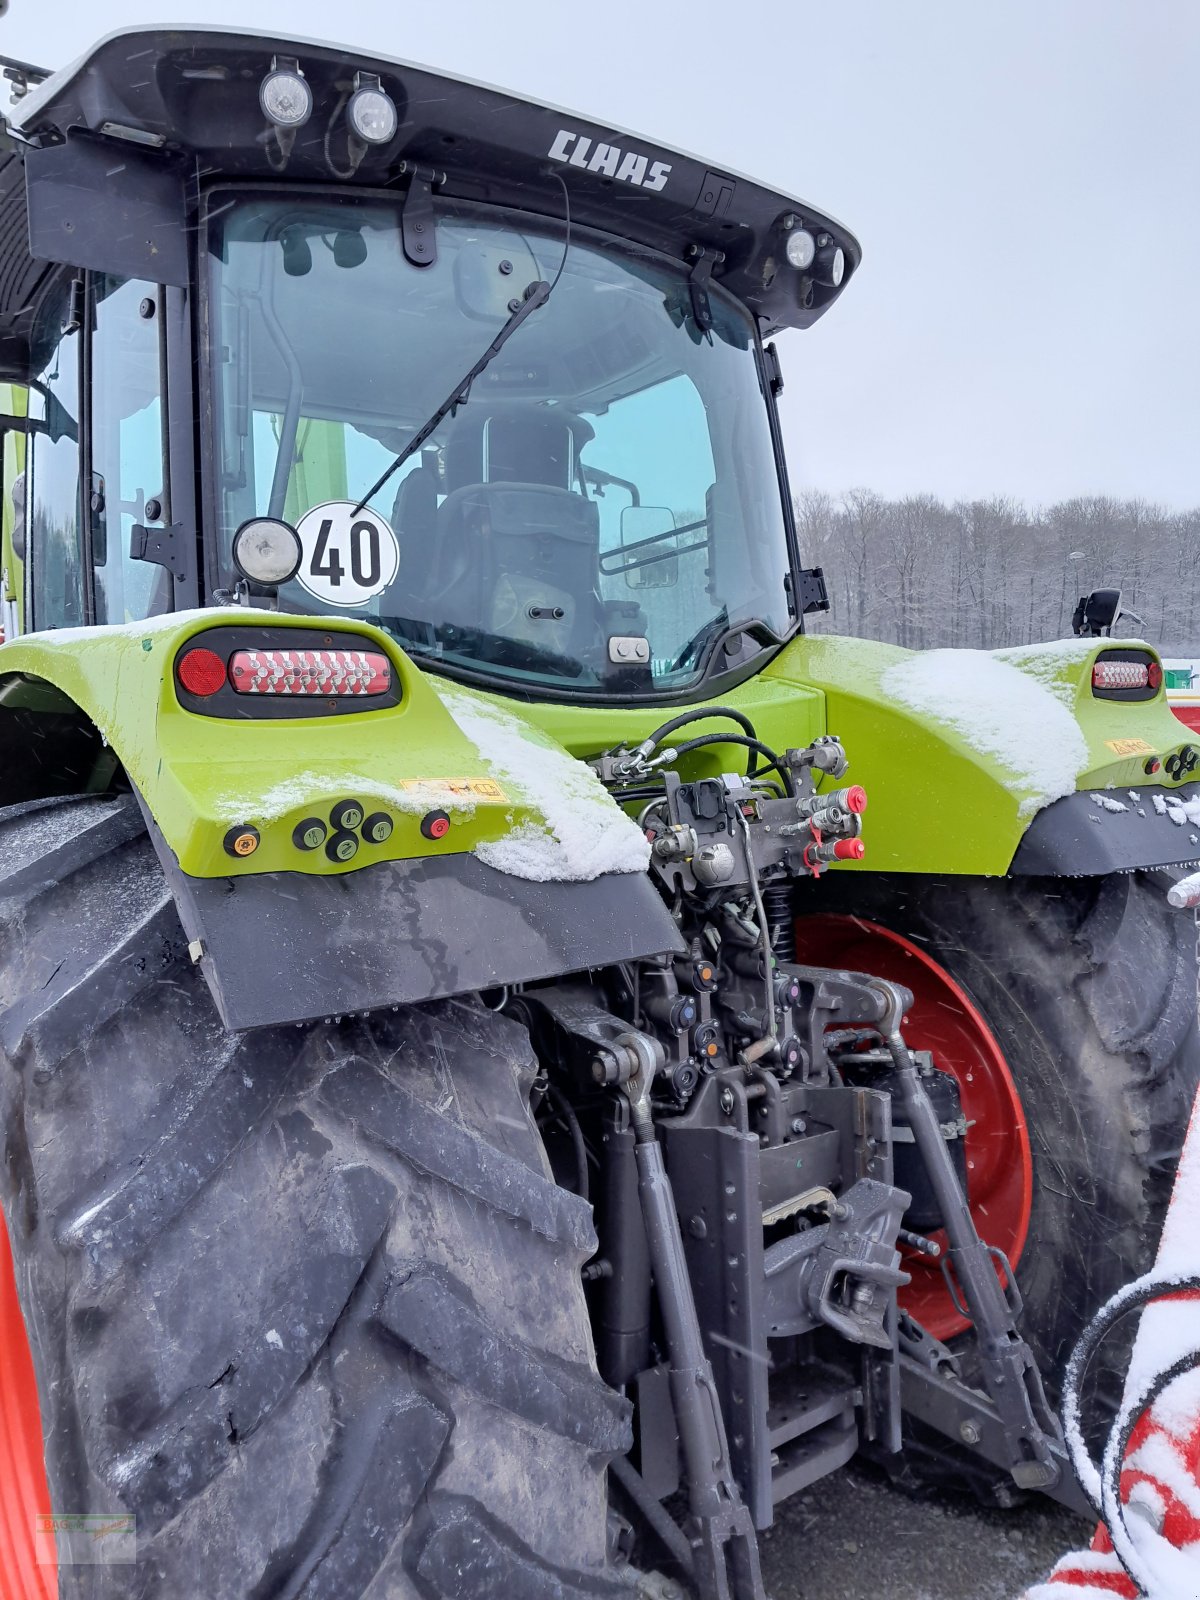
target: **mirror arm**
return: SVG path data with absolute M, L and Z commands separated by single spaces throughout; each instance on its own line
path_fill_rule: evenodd
M 50 429 L 49 423 L 43 420 L 12 414 L 0 413 L 0 431 L 12 431 L 26 434 L 49 433 Z
M 642 557 L 636 557 L 614 566 L 605 566 L 606 556 L 600 558 L 600 569 L 602 576 L 616 576 L 644 567 L 680 557 L 709 547 L 710 540 L 705 538 L 689 546 Z M 609 557 L 624 554 L 621 551 L 607 553 Z M 670 537 L 673 535 L 665 535 L 659 537 Z M 694 527 L 703 525 L 694 523 Z M 643 543 L 657 542 L 649 540 Z
M 584 464 L 582 468 L 584 477 L 597 486 L 608 485 L 624 489 L 630 494 L 633 507 L 640 507 L 641 503 L 639 490 L 633 482 L 599 468 Z

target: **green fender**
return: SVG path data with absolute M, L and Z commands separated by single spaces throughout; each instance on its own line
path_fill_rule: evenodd
M 776 750 L 805 745 L 824 732 L 840 736 L 850 758 L 850 777 L 867 789 L 870 803 L 865 820 L 866 858 L 835 870 L 1003 875 L 1036 816 L 1060 795 L 1158 787 L 1168 794 L 1188 779 L 1165 770 L 1170 758 L 1188 746 L 1188 732 L 1171 713 L 1162 689 L 1153 699 L 1129 704 L 1093 697 L 1092 664 L 1103 649 L 1147 646 L 1137 641 L 1074 639 L 995 652 L 945 650 L 918 652 L 863 639 L 803 634 L 783 649 L 763 672 L 719 698 L 750 717 L 764 740 Z M 522 713 L 580 759 L 621 743 L 634 744 L 685 707 L 677 705 L 617 709 L 538 703 L 521 706 Z M 745 769 L 745 750 L 719 744 L 681 764 L 686 777 Z M 722 727 L 716 722 L 677 732 L 675 740 Z M 1168 826 L 1166 837 L 1173 848 L 1188 840 Z M 1142 843 L 1132 842 L 1129 864 L 1135 864 Z M 1164 770 L 1148 775 L 1147 764 L 1158 761 Z
M 78 713 L 112 751 L 108 766 L 97 746 L 90 784 L 102 787 L 119 760 L 184 872 L 200 879 L 287 870 L 329 876 L 377 862 L 476 852 L 484 861 L 527 878 L 570 880 L 645 868 L 645 843 L 581 762 L 617 742 L 637 742 L 681 707 L 597 707 L 512 701 L 467 690 L 423 673 L 385 634 L 353 618 L 322 617 L 320 628 L 365 639 L 388 656 L 402 691 L 399 705 L 344 715 L 268 721 L 199 716 L 181 707 L 174 692 L 172 662 L 182 644 L 207 628 L 252 622 L 274 630 L 315 626 L 312 617 L 229 608 L 182 613 L 144 623 L 24 636 L 0 648 L 0 802 L 88 787 L 88 772 L 40 790 L 16 783 L 33 716 Z M 1036 815 L 1065 794 L 1153 787 L 1168 794 L 1188 778 L 1173 757 L 1188 745 L 1161 691 L 1151 700 L 1127 704 L 1093 697 L 1090 672 L 1097 654 L 1124 641 L 1073 640 L 1000 652 L 940 651 L 916 653 L 866 640 L 803 635 L 781 651 L 764 671 L 721 698 L 749 715 L 766 742 L 781 750 L 835 732 L 848 748 L 853 778 L 868 788 L 867 859 L 837 870 L 1004 874 Z M 393 833 L 344 863 L 295 843 L 296 825 L 313 816 L 328 825 L 332 806 L 347 798 L 389 815 Z M 683 761 L 685 777 L 745 769 L 745 750 L 720 744 Z M 227 834 L 245 826 L 258 830 L 259 848 L 245 859 L 228 854 Z M 446 811 L 452 824 L 443 838 L 429 839 L 420 826 L 431 811 Z
M 0 805 L 45 794 L 104 788 L 119 761 L 184 873 L 199 879 L 284 871 L 333 876 L 373 863 L 476 852 L 487 864 L 529 879 L 589 879 L 610 871 L 642 871 L 649 856 L 645 841 L 588 771 L 507 708 L 425 675 L 385 634 L 355 619 L 324 617 L 315 624 L 335 637 L 352 636 L 388 656 L 401 691 L 398 705 L 337 715 L 277 719 L 212 717 L 183 709 L 175 695 L 173 665 L 177 650 L 193 636 L 217 626 L 259 624 L 286 644 L 286 629 L 315 627 L 312 617 L 230 608 L 185 612 L 140 623 L 26 635 L 0 647 Z M 331 809 L 346 798 L 389 817 L 393 831 L 383 843 L 363 839 L 352 861 L 331 860 L 324 848 L 302 849 L 293 837 L 299 823 L 315 817 L 332 832 Z M 40 718 L 67 725 L 73 717 L 91 739 L 76 737 L 72 770 L 38 780 Z M 258 830 L 259 846 L 245 858 L 230 853 L 226 836 L 247 828 Z M 443 837 L 430 838 L 421 826 L 432 812 L 446 812 L 451 824 Z
M 841 737 L 850 755 L 853 777 L 867 789 L 871 801 L 865 819 L 866 859 L 849 870 L 998 875 L 1006 873 L 1033 819 L 1052 803 L 1074 793 L 1115 791 L 1114 801 L 1136 817 L 1143 786 L 1170 792 L 1188 779 L 1163 770 L 1188 743 L 1188 733 L 1170 711 L 1162 688 L 1153 699 L 1129 703 L 1097 698 L 1092 694 L 1092 665 L 1102 651 L 1115 647 L 1150 648 L 1138 641 L 1075 639 L 994 652 L 942 650 L 917 653 L 875 642 L 832 636 L 804 636 L 782 651 L 765 673 L 776 681 L 822 692 L 828 729 Z M 1188 855 L 1195 854 L 1168 824 L 1166 835 Z M 1103 827 L 1109 812 L 1096 806 L 1096 827 Z

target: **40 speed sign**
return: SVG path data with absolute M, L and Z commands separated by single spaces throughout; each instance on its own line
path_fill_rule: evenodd
M 305 589 L 320 601 L 337 606 L 358 607 L 384 590 L 396 578 L 399 562 L 398 540 L 388 522 L 367 507 L 356 511 L 354 503 L 333 501 L 317 506 L 303 516 L 296 528 L 302 547 L 302 561 L 296 577 Z

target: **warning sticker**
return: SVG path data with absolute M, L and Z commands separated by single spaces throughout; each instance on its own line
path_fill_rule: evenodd
M 1154 746 L 1139 738 L 1126 738 L 1105 741 L 1107 747 L 1119 756 L 1131 756 L 1151 754 L 1155 753 Z
M 455 778 L 451 779 L 427 778 L 403 781 L 401 787 L 407 792 L 442 797 L 448 794 L 468 799 L 499 803 L 508 803 L 508 795 L 495 780 L 488 778 Z

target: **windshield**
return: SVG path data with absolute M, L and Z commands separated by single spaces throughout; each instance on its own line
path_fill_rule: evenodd
M 235 529 L 252 515 L 280 515 L 298 529 L 305 554 L 298 578 L 280 592 L 281 607 L 301 611 L 341 610 L 377 621 L 418 657 L 547 691 L 662 694 L 696 681 L 716 640 L 734 625 L 761 621 L 777 636 L 789 630 L 788 543 L 749 313 L 714 287 L 710 334 L 697 328 L 685 270 L 576 231 L 550 302 L 530 313 L 456 408 L 360 511 L 357 505 L 490 345 L 531 283 L 554 280 L 563 261 L 562 237 L 495 214 L 445 208 L 436 217 L 436 263 L 418 268 L 405 260 L 398 203 L 275 199 L 234 203 L 218 215 L 210 235 L 210 331 L 216 380 L 219 589 L 235 584 L 228 557 Z

